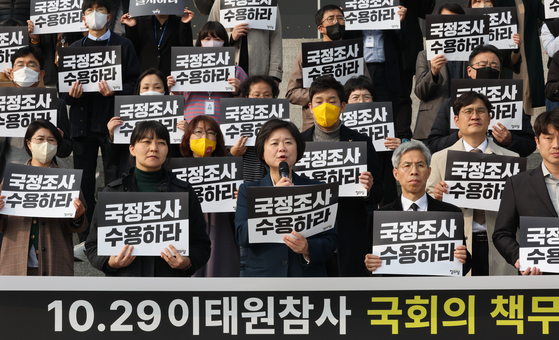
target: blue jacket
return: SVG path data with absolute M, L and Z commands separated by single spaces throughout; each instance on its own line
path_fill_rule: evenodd
M 338 244 L 338 237 L 336 228 L 331 229 L 307 238 L 310 256 L 310 260 L 308 264 L 302 255 L 294 252 L 287 245 L 278 243 L 266 243 L 250 244 L 248 240 L 247 187 L 274 186 L 269 173 L 261 180 L 242 184 L 239 189 L 235 219 L 235 235 L 237 243 L 241 246 L 241 277 L 326 277 L 326 268 L 324 263 L 334 252 Z M 292 182 L 296 185 L 303 185 L 320 184 L 321 182 L 301 177 L 292 172 Z

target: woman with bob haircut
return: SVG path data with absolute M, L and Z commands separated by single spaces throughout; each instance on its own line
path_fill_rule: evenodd
M 334 252 L 338 243 L 338 238 L 336 228 L 331 229 L 307 238 L 294 231 L 289 235 L 285 235 L 283 239 L 285 244 L 273 243 L 249 243 L 248 232 L 247 187 L 261 187 L 307 185 L 320 184 L 321 182 L 299 176 L 291 170 L 293 165 L 302 158 L 305 148 L 305 142 L 296 126 L 292 123 L 277 119 L 270 119 L 262 127 L 256 139 L 255 145 L 257 158 L 264 164 L 269 166 L 270 171 L 262 180 L 242 184 L 239 189 L 235 219 L 236 239 L 241 248 L 241 277 L 317 277 L 326 276 L 326 268 L 324 263 Z M 280 162 L 287 162 L 289 169 L 289 177 L 281 177 L 279 173 L 279 166 Z
M 88 226 L 88 221 L 85 216 L 86 208 L 85 201 L 80 191 L 79 199 L 75 198 L 73 204 L 76 210 L 75 218 L 56 218 L 26 217 L 0 215 L 0 232 L 4 232 L 4 236 L 0 256 L 0 275 L 37 276 L 74 276 L 73 233 L 83 232 Z M 25 149 L 31 158 L 25 164 L 31 166 L 49 168 L 58 168 L 53 159 L 57 152 L 58 148 L 63 143 L 63 138 L 58 129 L 51 122 L 44 120 L 35 120 L 29 126 L 25 134 Z M 4 208 L 6 196 L 0 196 L 0 210 Z
M 188 194 L 189 212 L 189 256 L 173 256 L 170 251 L 178 255 L 177 250 L 172 246 L 161 251 L 161 257 L 149 256 L 136 257 L 132 254 L 134 246 L 125 245 L 119 254 L 115 256 L 101 256 L 97 254 L 97 210 L 94 215 L 90 233 L 86 242 L 86 253 L 92 265 L 109 276 L 175 277 L 182 277 L 191 276 L 195 271 L 206 263 L 210 255 L 210 242 L 205 230 L 206 226 L 199 202 L 195 193 L 189 183 L 177 179 L 173 173 L 166 171 L 165 166 L 169 156 L 168 150 L 170 138 L 167 128 L 157 121 L 143 121 L 136 124 L 131 136 L 129 149 L 136 166 L 121 178 L 111 183 L 105 188 L 104 192 L 183 192 Z
M 228 78 L 228 83 L 234 87 L 234 92 L 173 92 L 172 95 L 183 95 L 185 100 L 184 105 L 184 118 L 189 123 L 194 117 L 206 114 L 211 115 L 219 124 L 220 120 L 220 102 L 222 98 L 230 98 L 238 96 L 240 85 L 246 80 L 247 75 L 243 69 L 239 66 L 235 64 L 235 73 L 234 77 Z M 224 27 L 219 22 L 209 21 L 202 26 L 195 44 L 196 47 L 229 47 L 229 37 Z M 169 88 L 175 85 L 176 81 L 172 75 L 167 77 L 167 83 Z M 213 114 L 206 111 L 206 102 L 213 101 Z

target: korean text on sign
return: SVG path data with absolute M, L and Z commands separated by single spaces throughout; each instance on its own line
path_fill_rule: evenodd
M 341 7 L 343 7 L 344 11 L 346 30 L 372 30 L 401 29 L 400 17 L 397 13 L 399 9 L 398 7 L 399 1 L 393 0 L 341 0 Z
M 278 10 L 277 5 L 278 0 L 217 0 L 221 1 L 220 8 L 220 21 L 225 28 L 233 28 L 239 24 L 246 23 L 248 24 L 249 28 L 254 29 L 269 30 L 274 31 L 276 28 L 277 15 Z
M 367 136 L 371 137 L 374 147 L 376 152 L 391 151 L 383 144 L 387 137 L 395 137 L 395 129 L 391 102 L 373 102 L 369 103 L 345 104 L 344 112 L 340 113 L 340 119 L 345 126 Z

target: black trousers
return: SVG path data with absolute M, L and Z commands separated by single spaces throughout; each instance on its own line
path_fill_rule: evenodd
M 488 244 L 487 233 L 472 233 L 472 276 L 489 276 L 488 249 Z
M 87 206 L 86 216 L 90 224 L 91 223 L 95 207 L 95 193 L 97 166 L 97 161 L 99 149 L 101 148 L 105 181 L 104 186 L 118 178 L 118 167 L 115 162 L 108 159 L 107 154 L 107 145 L 108 139 L 106 134 L 98 133 L 89 131 L 87 137 L 73 138 L 73 148 L 74 168 L 83 170 L 81 187 Z M 89 228 L 79 235 L 80 241 L 85 241 L 89 232 Z

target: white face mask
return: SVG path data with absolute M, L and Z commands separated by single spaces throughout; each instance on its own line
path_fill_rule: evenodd
M 96 11 L 85 16 L 85 21 L 89 28 L 93 30 L 99 30 L 103 28 L 107 22 L 107 14 L 103 14 Z
M 207 41 L 205 40 L 203 40 L 201 41 L 202 47 L 222 47 L 224 44 L 224 42 L 222 41 L 211 40 Z
M 37 72 L 27 67 L 23 67 L 14 72 L 13 71 L 14 76 L 13 78 L 14 82 L 20 86 L 21 87 L 29 87 L 39 81 L 38 76 L 39 76 L 39 72 Z
M 31 150 L 33 158 L 43 164 L 50 162 L 57 153 L 57 145 L 52 145 L 47 142 L 41 143 L 43 144 L 38 144 L 31 142 Z
M 152 96 L 163 95 L 165 94 L 160 92 L 154 91 L 146 91 L 139 94 L 142 96 Z

